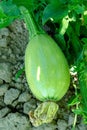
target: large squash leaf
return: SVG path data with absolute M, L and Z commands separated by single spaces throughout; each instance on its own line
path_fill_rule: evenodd
M 65 6 L 61 6 L 61 3 L 56 2 L 54 3 L 48 4 L 44 10 L 42 20 L 43 25 L 44 24 L 50 19 L 54 20 L 54 22 L 56 22 L 60 19 L 61 19 L 68 14 L 68 7 L 67 9 L 65 4 Z

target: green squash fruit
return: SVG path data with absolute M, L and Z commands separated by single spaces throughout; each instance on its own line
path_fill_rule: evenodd
M 63 53 L 62 52 L 58 46 L 52 38 L 46 34 L 38 34 L 32 38 L 27 46 L 25 54 L 25 69 L 27 80 L 29 84 L 29 86 L 32 92 L 36 97 L 38 99 L 42 101 L 46 101 L 50 100 L 53 101 L 57 101 L 63 97 L 67 90 L 69 86 L 70 80 L 69 70 L 68 65 Z
M 29 112 L 29 116 L 31 121 L 34 126 L 38 126 L 44 123 L 49 123 L 53 120 L 58 109 L 58 105 L 55 102 L 61 99 L 67 91 L 70 83 L 70 77 L 68 64 L 65 57 L 63 53 L 59 47 L 53 39 L 44 32 L 37 26 L 28 10 L 23 7 L 20 7 L 21 12 L 24 17 L 27 27 L 29 31 L 29 37 L 30 39 L 25 52 L 25 70 L 27 81 L 31 90 L 35 97 L 41 101 L 45 101 L 37 107 L 35 111 L 31 111 Z

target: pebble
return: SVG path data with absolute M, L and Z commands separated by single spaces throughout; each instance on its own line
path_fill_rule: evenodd
M 7 47 L 7 41 L 6 37 L 1 39 L 0 40 L 0 47 Z
M 30 100 L 31 99 L 31 95 L 27 92 L 23 92 L 20 96 L 19 95 L 18 102 L 26 102 Z
M 57 129 L 57 125 L 53 122 L 52 123 L 46 124 L 44 124 L 38 127 L 33 127 L 32 130 L 59 130 L 61 129 Z
M 37 101 L 34 102 L 33 103 L 31 99 L 29 102 L 24 103 L 23 110 L 24 113 L 27 114 L 28 114 L 30 110 L 34 110 L 36 107 L 35 103 L 36 104 L 35 102 Z
M 8 54 L 11 55 L 12 53 L 12 52 L 11 48 L 8 48 Z
M 14 80 L 18 83 L 21 83 L 22 82 L 20 78 Z M 18 72 L 17 70 L 16 74 Z
M 10 58 L 12 62 L 13 61 L 15 64 L 15 59 L 16 61 L 15 56 L 14 54 L 10 54 Z
M 4 103 L 8 105 L 10 105 L 14 102 L 13 101 L 17 99 L 20 93 L 21 92 L 17 89 L 11 88 L 8 90 L 7 90 L 4 96 Z
M 8 36 L 9 35 L 9 31 L 8 28 L 2 28 L 4 29 L 0 29 L 0 36 Z
M 11 82 L 12 73 L 11 72 L 11 67 L 9 63 L 0 63 L 0 79 L 1 79 L 8 83 Z
M 87 125 L 83 123 L 83 121 L 81 121 L 81 122 L 78 126 L 79 130 L 87 130 Z
M 23 103 L 19 103 L 19 101 L 17 105 L 16 104 L 16 109 L 23 113 Z
M 59 118 L 57 122 L 58 130 L 66 130 L 66 129 L 68 125 L 66 121 L 65 120 L 61 120 Z
M 22 33 L 23 29 L 21 25 L 20 21 L 15 21 L 14 24 L 12 24 L 9 26 L 11 30 L 12 31 L 16 33 L 17 32 L 18 33 Z
M 74 119 L 74 115 L 72 114 L 70 114 L 68 120 L 68 126 L 69 126 L 73 125 Z
M 8 89 L 9 85 L 7 84 L 2 84 L 4 85 L 0 85 L 0 96 L 3 96 Z
M 16 98 L 16 100 L 12 102 L 11 106 L 14 108 L 18 105 L 18 100 Z
M 21 83 L 17 83 L 16 81 L 15 86 L 15 88 L 20 89 L 18 90 L 24 91 L 25 89 L 24 85 Z
M 3 96 L 1 96 L 0 99 L 0 109 L 4 108 L 5 106 L 5 104 L 3 100 Z
M 5 60 L 7 58 L 6 55 L 2 55 L 2 59 Z
M 3 83 L 3 80 L 1 78 L 0 80 L 0 85 L 4 84 Z
M 32 130 L 31 127 L 31 126 L 27 118 L 27 117 L 24 116 L 16 112 L 17 113 L 11 113 L 9 114 L 5 117 L 1 119 L 0 120 L 0 130 Z
M 10 109 L 7 107 L 3 108 L 0 110 L 0 118 L 4 117 L 4 116 L 10 112 Z

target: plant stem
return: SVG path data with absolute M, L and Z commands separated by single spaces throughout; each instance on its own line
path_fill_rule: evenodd
M 73 125 L 73 126 L 72 130 L 75 130 L 76 125 L 77 121 L 78 114 L 75 114 Z M 75 95 L 77 96 L 78 95 L 77 91 L 77 87 L 76 84 L 73 84 L 73 86 L 75 90 Z M 76 103 L 76 111 L 79 107 L 79 104 L 81 102 Z
M 34 19 L 31 14 L 28 10 L 27 8 L 26 10 L 26 8 L 22 6 L 23 7 L 20 7 L 21 14 L 22 14 L 25 22 L 28 30 L 29 32 L 29 38 L 32 39 L 32 37 L 41 32 L 40 28 L 39 27 L 36 22 L 35 20 L 34 22 Z

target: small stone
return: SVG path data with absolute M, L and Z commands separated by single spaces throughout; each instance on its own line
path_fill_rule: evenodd
M 12 52 L 11 48 L 8 48 L 8 53 L 9 55 L 13 53 Z
M 4 84 L 3 83 L 3 80 L 1 78 L 0 80 L 0 85 Z
M 83 121 L 81 121 L 81 122 L 78 126 L 79 130 L 87 130 L 87 125 L 83 123 Z
M 34 110 L 36 107 L 35 103 L 30 100 L 29 102 L 24 103 L 23 110 L 24 113 L 27 114 L 28 114 L 30 110 Z
M 9 34 L 9 30 L 6 28 L 2 28 L 4 29 L 0 29 L 0 35 L 4 36 L 8 36 Z
M 12 102 L 11 106 L 15 108 L 18 104 L 18 100 L 16 100 Z
M 15 88 L 15 83 L 13 81 L 8 84 L 13 88 L 14 86 Z
M 11 58 L 15 59 L 15 55 L 11 53 L 10 56 Z
M 0 79 L 1 79 L 8 83 L 11 82 L 12 73 L 11 72 L 11 67 L 9 63 L 0 63 Z
M 19 97 L 18 101 L 21 102 L 26 102 L 30 100 L 31 99 L 31 95 L 27 92 L 23 92 L 25 93 L 22 93 Z
M 7 58 L 6 55 L 2 55 L 2 59 L 6 60 L 5 59 Z
M 17 83 L 21 83 L 22 82 L 20 78 L 19 78 L 15 80 Z
M 17 20 L 8 27 L 10 28 L 12 32 L 22 33 L 23 31 L 23 29 L 21 25 L 20 21 Z
M 2 38 L 1 40 L 0 38 L 0 47 L 7 47 L 7 39 L 6 38 Z
M 10 58 L 11 62 L 15 63 L 16 57 L 15 59 L 15 55 L 11 53 L 10 56 Z
M 65 120 L 61 120 L 59 119 L 57 123 L 58 127 L 59 130 L 66 130 L 66 129 L 68 125 Z
M 64 120 L 68 121 L 69 115 L 69 113 L 65 111 L 63 115 Z
M 31 127 L 30 123 L 29 122 L 28 118 L 18 113 L 11 113 L 9 114 L 5 117 L 0 119 L 0 130 L 32 130 Z
M 0 99 L 0 109 L 4 108 L 6 106 L 3 100 L 3 96 L 1 96 Z
M 22 83 L 25 83 L 26 81 L 25 77 L 22 81 Z
M 74 116 L 75 115 L 71 114 L 69 116 L 68 122 L 68 126 L 74 125 L 73 124 L 74 120 Z
M 53 122 L 52 122 L 48 124 L 44 124 L 37 127 L 33 127 L 32 130 L 57 130 L 57 125 Z M 60 130 L 60 129 L 59 128 L 59 130 Z
M 15 83 L 15 87 L 20 90 L 24 91 L 25 89 L 24 85 L 20 83 Z
M 0 96 L 3 96 L 8 89 L 9 85 L 7 84 L 2 84 L 4 85 L 0 85 Z
M 20 93 L 21 92 L 17 89 L 14 89 L 12 88 L 8 90 L 7 91 L 4 96 L 4 103 L 8 105 L 10 105 L 14 102 L 13 101 L 17 99 Z
M 4 116 L 10 112 L 10 109 L 7 107 L 3 108 L 0 110 L 0 118 L 4 117 Z
M 20 111 L 21 112 L 23 112 L 23 103 L 19 103 L 19 101 L 17 105 L 16 104 L 16 109 Z

